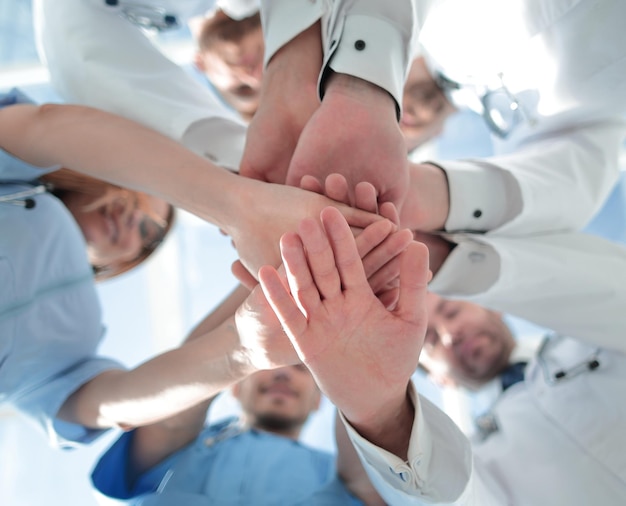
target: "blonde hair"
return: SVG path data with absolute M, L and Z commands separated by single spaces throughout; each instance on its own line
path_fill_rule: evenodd
M 170 206 L 167 218 L 164 220 L 156 214 L 150 205 L 148 195 L 121 187 L 71 170 L 63 168 L 38 178 L 44 183 L 48 185 L 50 191 L 62 201 L 67 193 L 78 193 L 92 196 L 94 200 L 83 208 L 83 212 L 90 212 L 100 207 L 116 203 L 123 202 L 129 212 L 139 209 L 164 228 L 163 239 L 169 232 L 174 222 L 174 207 Z M 144 248 L 136 258 L 129 261 L 114 262 L 108 265 L 100 266 L 92 265 L 96 281 L 110 279 L 130 270 L 144 261 L 156 250 L 156 246 L 152 248 Z

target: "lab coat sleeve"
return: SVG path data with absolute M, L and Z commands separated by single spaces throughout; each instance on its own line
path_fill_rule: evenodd
M 475 466 L 469 441 L 449 417 L 427 400 L 417 395 L 414 385 L 412 383 L 409 393 L 415 405 L 415 418 L 410 440 L 407 462 L 364 439 L 341 414 L 341 419 L 372 483 L 389 506 L 429 505 L 433 504 L 467 506 L 494 506 L 504 504 L 502 493 L 480 468 Z
M 314 24 L 329 12 L 331 0 L 261 0 L 261 17 L 265 41 L 265 47 L 264 60 L 266 65 L 278 50 L 299 34 Z
M 260 4 L 259 0 L 218 0 L 216 3 L 216 7 L 224 11 L 230 18 L 239 20 L 253 15 L 259 11 Z
M 457 245 L 430 284 L 430 290 L 445 297 L 465 299 L 505 313 L 509 313 L 560 333 L 608 348 L 626 351 L 626 319 L 623 314 L 626 303 L 626 247 L 585 233 L 562 233 L 513 238 L 484 234 L 454 234 L 448 237 Z
M 325 58 L 320 86 L 322 93 L 324 72 L 327 67 L 338 73 L 348 74 L 362 79 L 374 84 L 387 91 L 395 100 L 399 115 L 401 111 L 403 89 L 407 71 L 412 60 L 413 48 L 416 43 L 417 19 L 415 0 L 397 0 L 393 2 L 381 2 L 377 0 L 345 0 L 333 2 L 333 11 L 324 30 L 325 38 Z
M 320 96 L 323 96 L 324 79 L 327 69 L 361 78 L 388 91 L 395 100 L 399 113 L 402 102 L 402 93 L 407 71 L 412 57 L 412 48 L 416 46 L 416 8 L 413 0 L 397 0 L 393 2 L 381 2 L 374 0 L 263 0 L 261 9 L 266 45 L 266 64 L 280 47 L 317 21 L 322 20 L 322 44 L 324 51 L 324 61 L 320 74 Z
M 35 22 L 39 52 L 49 69 L 51 84 L 65 101 L 99 108 L 129 118 L 183 143 L 199 154 L 226 168 L 237 170 L 244 147 L 246 127 L 220 100 L 216 95 L 182 68 L 164 56 L 139 29 L 121 16 L 117 10 L 91 0 L 35 0 Z M 194 135 L 185 136 L 193 125 Z
M 491 231 L 504 235 L 519 235 L 555 231 L 579 230 L 585 226 L 605 201 L 619 177 L 619 154 L 626 131 L 625 123 L 617 118 L 578 126 L 536 138 L 529 138 L 514 153 L 477 160 L 434 162 L 445 171 L 449 182 L 450 210 L 445 227 L 447 231 Z

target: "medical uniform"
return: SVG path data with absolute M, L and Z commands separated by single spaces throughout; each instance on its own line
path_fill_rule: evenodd
M 186 146 L 221 166 L 237 171 L 243 151 L 246 129 L 245 124 L 211 90 L 198 82 L 179 66 L 167 59 L 129 19 L 162 22 L 166 15 L 174 19 L 179 26 L 191 17 L 202 14 L 216 4 L 236 19 L 251 15 L 259 9 L 257 0 L 150 0 L 139 2 L 120 0 L 113 7 L 105 5 L 105 0 L 35 0 L 35 18 L 39 52 L 49 69 L 52 84 L 60 95 L 69 102 L 92 106 L 127 117 L 183 142 Z M 393 96 L 400 111 L 403 84 L 410 61 L 416 13 L 413 0 L 399 0 L 385 3 L 373 0 L 344 1 L 277 0 L 261 2 L 266 46 L 266 61 L 283 45 L 324 16 L 325 68 L 359 77 L 381 86 Z
M 419 37 L 421 48 L 431 72 L 440 82 L 453 104 L 460 108 L 469 107 L 480 114 L 493 109 L 489 117 L 510 127 L 505 138 L 494 137 L 494 156 L 478 160 L 435 161 L 447 174 L 450 192 L 450 211 L 445 227 L 449 231 L 479 231 L 496 230 L 507 235 L 582 229 L 600 208 L 614 186 L 619 173 L 619 154 L 626 132 L 624 121 L 626 110 L 626 35 L 621 22 L 626 18 L 626 3 L 621 0 L 528 0 L 467 2 L 463 0 L 440 0 L 429 10 Z
M 324 60 L 320 74 L 320 96 L 322 92 L 323 79 L 329 70 L 357 77 L 377 85 L 390 93 L 401 111 L 403 86 L 412 57 L 412 49 L 415 45 L 420 21 L 417 17 L 420 10 L 416 6 L 417 0 L 396 0 L 392 2 L 381 2 L 377 0 L 269 0 L 261 2 L 261 11 L 265 40 L 265 62 L 269 60 L 277 50 L 320 19 L 322 23 L 322 39 Z
M 502 313 L 514 315 L 545 328 L 557 330 L 562 334 L 589 341 L 608 348 L 617 348 L 626 353 L 626 318 L 622 317 L 626 298 L 626 252 L 623 246 L 599 237 L 583 233 L 559 233 L 555 234 L 539 234 L 523 237 L 503 237 L 487 234 L 453 234 L 445 236 L 457 245 L 429 284 L 430 290 L 444 297 L 461 299 L 480 304 Z
M 464 298 L 541 324 L 562 333 L 569 331 L 577 338 L 556 336 L 546 341 L 526 367 L 525 380 L 507 389 L 486 416 L 490 423 L 482 441 L 470 442 L 444 414 L 425 399 L 414 400 L 417 407 L 407 463 L 364 440 L 348 424 L 348 431 L 375 486 L 390 505 L 444 504 L 486 506 L 586 505 L 621 506 L 626 498 L 626 321 L 623 314 L 626 303 L 626 248 L 600 238 L 581 234 L 561 234 L 531 239 L 488 239 L 483 244 L 476 242 L 474 251 L 463 247 L 452 255 L 434 280 L 431 288 L 450 297 Z M 483 273 L 492 273 L 487 282 L 471 273 L 472 257 L 483 265 Z M 455 287 L 466 292 L 454 294 Z
M 69 395 L 86 382 L 106 370 L 122 367 L 117 362 L 94 356 L 104 331 L 101 319 L 101 310 L 93 279 L 93 272 L 86 255 L 86 245 L 79 227 L 65 206 L 55 197 L 47 192 L 30 197 L 36 205 L 28 209 L 23 206 L 23 198 L 0 204 L 0 402 L 10 403 L 45 430 L 53 445 L 69 446 L 90 441 L 101 432 L 58 420 L 55 415 Z M 30 181 L 59 167 L 41 168 L 31 166 L 0 149 L 0 195 L 5 197 L 34 188 Z M 0 96 L 1 107 L 29 100 L 18 92 L 13 92 Z
M 134 120 L 182 143 L 198 154 L 225 168 L 237 170 L 243 151 L 246 129 L 246 124 L 209 89 L 164 55 L 131 19 L 160 21 L 172 18 L 178 26 L 184 26 L 189 17 L 203 14 L 217 3 L 233 16 L 246 17 L 258 10 L 255 0 L 229 0 L 222 2 L 211 0 L 151 0 L 138 2 L 121 0 L 114 6 L 106 5 L 105 0 L 35 0 L 34 13 L 39 52 L 49 69 L 51 83 L 60 96 L 68 102 L 91 106 Z
M 277 506 L 316 505 L 357 506 L 362 503 L 350 495 L 337 477 L 333 455 L 307 447 L 296 441 L 266 432 L 243 428 L 235 418 L 208 426 L 190 446 L 186 447 L 137 478 L 134 484 L 127 483 L 129 451 L 133 433 L 126 433 L 103 455 L 91 476 L 96 489 L 108 496 L 124 500 L 135 498 L 134 505 L 153 505 L 190 506 L 203 504 L 253 506 Z

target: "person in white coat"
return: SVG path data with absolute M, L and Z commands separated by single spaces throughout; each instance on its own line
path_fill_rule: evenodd
M 235 19 L 244 18 L 259 9 L 254 0 L 229 0 L 225 2 L 210 0 L 196 0 L 148 2 L 91 0 L 67 0 L 59 1 L 37 0 L 33 3 L 38 50 L 50 73 L 51 84 L 65 101 L 99 108 L 134 120 L 180 142 L 198 154 L 225 168 L 237 171 L 245 141 L 246 127 L 238 115 L 224 105 L 218 96 L 158 50 L 141 28 L 160 31 L 183 26 L 189 18 L 203 14 L 217 4 Z
M 556 3 L 544 0 L 515 0 L 504 5 L 497 1 L 485 0 L 470 3 L 456 0 L 439 0 L 428 11 L 418 39 L 421 56 L 414 62 L 405 88 L 402 127 L 413 148 L 439 130 L 445 118 L 454 109 L 471 109 L 482 115 L 493 133 L 494 156 L 478 159 L 433 161 L 442 171 L 439 177 L 447 180 L 451 201 L 456 203 L 435 225 L 434 229 L 476 231 L 496 230 L 508 234 L 521 234 L 549 231 L 582 229 L 599 209 L 613 187 L 619 173 L 619 154 L 625 137 L 624 118 L 626 110 L 626 39 L 619 20 L 626 16 L 626 4 L 618 0 L 567 0 Z M 412 178 L 417 186 L 426 168 L 413 166 Z M 402 217 L 409 228 L 424 228 L 409 215 Z
M 400 207 L 406 194 L 408 179 L 406 151 L 398 123 L 402 100 L 402 88 L 411 59 L 411 50 L 417 31 L 416 0 L 401 0 L 389 3 L 378 0 L 333 0 L 314 2 L 306 0 L 261 1 L 261 16 L 265 38 L 266 66 L 259 108 L 251 123 L 240 173 L 249 177 L 301 186 L 305 177 L 320 184 L 330 173 L 339 172 L 348 178 L 352 203 L 356 197 L 352 190 L 359 181 L 367 181 L 375 185 L 380 202 L 390 201 Z
M 322 165 L 332 173 L 340 167 L 345 174 L 369 181 L 378 188 L 381 198 L 400 205 L 408 179 L 403 139 L 397 125 L 402 86 L 410 60 L 411 41 L 414 34 L 414 0 L 396 1 L 392 7 L 379 0 L 298 2 L 273 1 L 261 2 L 263 28 L 266 36 L 267 92 L 263 91 L 259 118 L 251 127 L 244 151 L 245 125 L 202 86 L 156 50 L 135 25 L 164 30 L 215 5 L 213 0 L 189 0 L 182 2 L 152 0 L 141 4 L 127 0 L 36 0 L 36 14 L 39 49 L 49 69 L 53 85 L 65 100 L 95 107 L 126 116 L 174 138 L 219 165 L 265 181 L 299 185 L 301 176 Z M 235 20 L 249 15 L 259 6 L 252 0 L 227 0 L 216 4 Z M 390 167 L 386 172 L 377 170 L 383 158 Z M 319 164 L 319 156 L 325 153 L 327 163 Z M 323 82 L 318 94 L 318 78 Z
M 494 311 L 480 310 L 468 303 L 451 302 L 426 294 L 414 301 L 418 314 L 424 310 L 423 325 L 414 326 L 409 338 L 405 332 L 409 323 L 390 319 L 385 326 L 374 325 L 370 291 L 361 286 L 357 294 L 347 280 L 354 267 L 336 256 L 335 264 L 343 283 L 339 284 L 310 256 L 311 244 L 283 237 L 282 250 L 292 297 L 275 274 L 262 270 L 260 279 L 269 300 L 304 363 L 312 370 L 320 387 L 331 396 L 341 412 L 350 437 L 373 484 L 388 505 L 434 504 L 475 505 L 599 504 L 617 506 L 626 498 L 626 439 L 623 429 L 626 412 L 622 399 L 626 390 L 626 348 L 622 342 L 626 324 L 622 314 L 626 294 L 622 274 L 626 267 L 626 251 L 622 246 L 581 233 L 525 238 L 491 238 L 489 247 L 495 255 L 469 258 L 492 265 L 490 279 L 468 270 L 466 254 L 450 256 L 431 281 L 443 292 L 450 269 L 458 267 L 465 277 L 448 277 L 447 285 L 476 300 L 497 301 L 496 308 L 549 325 L 557 334 L 547 339 L 527 366 L 524 380 L 509 388 L 486 418 L 491 422 L 483 442 L 471 443 L 446 415 L 418 394 L 410 379 L 417 356 L 446 360 L 451 371 L 470 373 L 475 383 L 497 374 L 505 366 L 514 346 L 509 332 Z M 466 342 L 463 360 L 454 361 L 453 342 Z M 419 293 L 424 280 L 417 269 L 409 289 Z M 467 317 L 457 331 L 451 324 L 466 311 Z M 341 296 L 343 303 L 338 310 L 332 301 Z M 402 304 L 391 311 L 393 315 L 402 314 Z

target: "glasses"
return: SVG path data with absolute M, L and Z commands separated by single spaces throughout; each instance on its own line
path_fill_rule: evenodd
M 144 216 L 139 224 L 138 228 L 142 244 L 142 252 L 155 250 L 163 241 L 167 232 L 167 222 L 160 223 L 147 215 Z
M 148 215 L 144 215 L 138 226 L 142 248 L 136 257 L 130 260 L 116 263 L 102 267 L 98 266 L 93 267 L 96 280 L 100 281 L 112 278 L 130 270 L 140 264 L 150 256 L 164 240 L 171 229 L 175 218 L 175 211 L 173 206 L 170 206 L 167 218 L 161 222 L 156 220 Z

